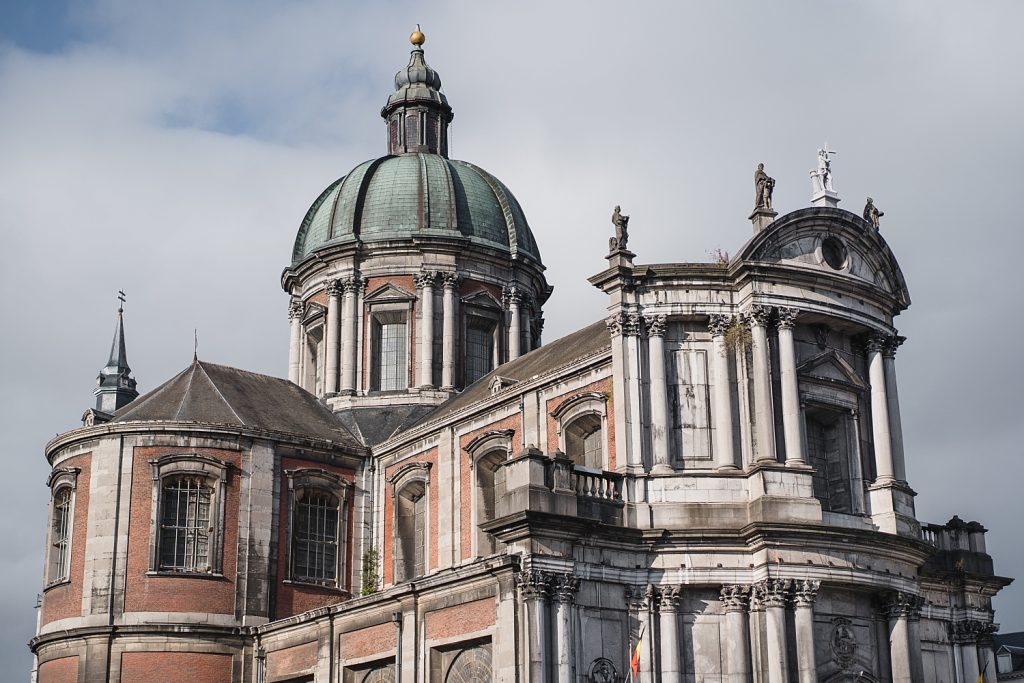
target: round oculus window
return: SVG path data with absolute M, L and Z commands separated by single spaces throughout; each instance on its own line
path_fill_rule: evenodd
M 838 239 L 834 237 L 826 237 L 821 244 L 821 258 L 828 266 L 836 270 L 840 270 L 845 267 L 847 260 L 847 251 L 843 243 Z

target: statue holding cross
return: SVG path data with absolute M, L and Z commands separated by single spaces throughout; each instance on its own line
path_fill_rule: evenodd
M 810 172 L 814 186 L 815 194 L 824 192 L 835 193 L 832 180 L 830 155 L 838 153 L 829 149 L 826 141 L 825 145 L 817 150 L 817 169 Z

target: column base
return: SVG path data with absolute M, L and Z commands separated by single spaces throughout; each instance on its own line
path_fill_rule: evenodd
M 785 461 L 785 466 L 790 469 L 807 470 L 812 470 L 813 468 L 806 462 L 802 460 L 791 459 Z
M 716 467 L 716 471 L 722 473 L 731 473 L 740 472 L 741 468 L 734 464 L 728 464 L 726 465 L 721 465 Z
M 674 474 L 676 470 L 672 466 L 663 463 L 659 463 L 654 465 L 650 471 L 650 474 L 655 475 L 669 475 Z

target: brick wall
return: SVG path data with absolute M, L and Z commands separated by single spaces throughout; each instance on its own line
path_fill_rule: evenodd
M 121 657 L 121 683 L 226 683 L 232 679 L 232 655 L 221 654 L 186 652 L 124 652 Z
M 298 675 L 312 672 L 316 668 L 318 649 L 318 642 L 311 642 L 266 653 L 267 677 L 274 678 L 289 675 Z
M 471 460 L 465 449 L 470 442 L 479 435 L 488 431 L 505 430 L 512 429 L 515 433 L 511 436 L 514 456 L 520 442 L 521 414 L 517 413 L 502 420 L 494 422 L 462 435 L 459 442 L 460 448 L 458 455 L 460 467 L 461 507 L 460 506 L 461 523 L 460 527 L 462 559 L 468 559 L 472 552 L 472 537 L 475 531 L 472 521 L 472 509 L 475 483 L 473 479 L 474 473 L 471 467 Z
M 309 610 L 337 603 L 348 597 L 348 593 L 342 593 L 335 589 L 306 584 L 286 583 L 288 572 L 288 533 L 289 511 L 288 482 L 285 470 L 303 468 L 317 468 L 326 470 L 351 483 L 354 479 L 354 471 L 317 462 L 310 462 L 294 458 L 282 458 L 279 472 L 280 486 L 278 541 L 276 600 L 276 611 L 273 618 L 280 619 Z M 359 561 L 353 556 L 354 512 L 354 493 L 350 491 L 348 503 L 346 536 L 349 542 L 341 549 L 345 554 L 345 573 L 341 578 L 340 585 L 344 588 L 350 586 L 354 561 Z
M 91 454 L 87 453 L 65 460 L 61 466 L 81 468 L 76 483 L 73 514 L 69 582 L 60 584 L 46 590 L 43 594 L 41 622 L 45 624 L 57 620 L 81 615 L 82 607 L 82 589 L 84 577 L 84 565 L 87 531 L 89 497 Z M 48 567 L 50 546 L 47 544 L 45 559 Z
M 357 659 L 375 654 L 389 651 L 395 649 L 396 645 L 397 629 L 393 623 L 390 622 L 342 634 L 340 638 L 340 651 L 346 659 Z
M 432 464 L 429 473 L 428 507 L 429 511 L 429 525 L 428 529 L 426 573 L 437 567 L 438 511 L 438 482 L 437 449 L 436 447 L 412 457 L 405 459 L 387 468 L 384 474 L 385 481 L 407 464 L 415 462 L 428 462 Z M 385 483 L 384 492 L 384 525 L 382 564 L 384 583 L 391 584 L 394 579 L 393 555 L 394 505 L 390 484 Z
M 38 683 L 76 683 L 78 671 L 78 656 L 71 656 L 47 661 L 40 664 L 38 672 Z
M 221 449 L 168 446 L 138 447 L 134 449 L 133 462 L 125 605 L 125 611 L 196 612 L 234 614 L 238 525 L 240 452 Z M 150 530 L 152 507 L 152 470 L 149 460 L 172 454 L 196 453 L 231 462 L 234 466 L 228 475 L 225 498 L 222 544 L 222 578 L 162 576 L 147 576 L 150 566 Z
M 465 634 L 474 633 L 493 626 L 496 620 L 496 606 L 494 598 L 486 598 L 467 603 L 427 613 L 425 629 L 427 640 L 444 639 Z
M 612 377 L 607 377 L 562 395 L 546 400 L 547 432 L 548 436 L 547 453 L 554 453 L 558 448 L 557 420 L 551 415 L 565 402 L 578 395 L 589 392 L 604 393 L 609 397 L 606 404 L 607 418 L 607 431 L 606 435 L 609 461 L 607 469 L 613 471 L 616 466 L 615 435 L 614 430 L 614 412 L 612 384 Z

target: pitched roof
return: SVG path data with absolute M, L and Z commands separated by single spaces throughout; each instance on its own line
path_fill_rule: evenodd
M 610 348 L 610 337 L 604 320 L 600 320 L 571 334 L 544 345 L 513 361 L 503 364 L 468 387 L 408 427 L 433 421 L 454 413 L 466 407 L 486 399 L 491 395 L 491 381 L 497 377 L 517 383 L 529 380 L 538 376 L 548 374 L 573 362 Z
M 137 399 L 116 412 L 112 422 L 146 421 L 184 421 L 201 423 L 243 426 L 338 442 L 350 446 L 359 446 L 358 441 L 344 428 L 331 411 L 309 393 L 287 380 L 196 360 L 189 367 L 154 390 Z

